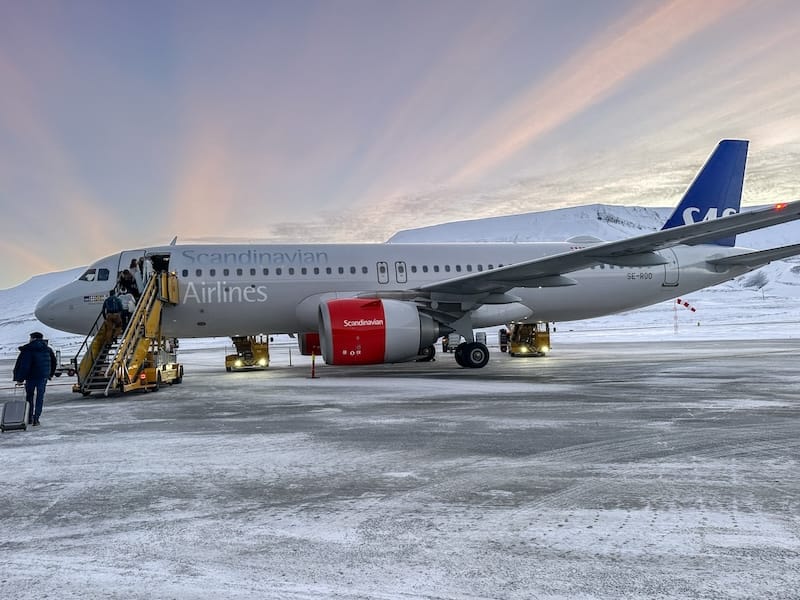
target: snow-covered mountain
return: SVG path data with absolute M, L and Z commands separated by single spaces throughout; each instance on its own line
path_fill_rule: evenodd
M 77 347 L 83 341 L 82 337 L 52 329 L 38 321 L 32 313 L 37 302 L 49 292 L 77 278 L 85 269 L 81 267 L 64 271 L 38 275 L 19 285 L 8 289 L 0 290 L 0 356 L 16 353 L 19 345 L 27 343 L 29 334 L 33 331 L 41 331 L 50 341 L 52 347 L 62 349 Z
M 611 241 L 660 230 L 674 208 L 654 208 L 593 204 L 578 207 L 472 220 L 459 221 L 415 229 L 400 231 L 390 238 L 390 243 L 437 242 L 493 242 L 564 241 L 577 235 L 588 235 L 607 241 Z M 737 239 L 737 245 L 758 249 L 763 249 L 796 243 L 800 240 L 800 220 L 740 235 Z
M 590 235 L 600 239 L 613 240 L 657 230 L 665 221 L 672 209 L 633 207 L 594 204 L 585 206 L 541 212 L 457 222 L 398 232 L 389 241 L 394 243 L 407 242 L 484 242 L 562 241 L 578 235 Z M 714 308 L 705 311 L 704 320 L 714 319 L 718 323 L 738 323 L 760 319 L 796 321 L 800 302 L 800 258 L 778 261 L 734 281 L 691 294 L 693 304 Z M 84 269 L 76 269 L 36 276 L 19 286 L 0 291 L 0 355 L 15 354 L 19 345 L 26 342 L 31 331 L 40 330 L 50 339 L 52 345 L 68 354 L 79 346 L 84 338 L 51 329 L 38 322 L 33 315 L 33 310 L 39 299 L 52 290 L 76 278 Z M 736 242 L 740 245 L 760 249 L 800 242 L 800 222 L 793 222 L 739 236 Z M 616 323 L 627 327 L 646 326 L 656 320 L 664 322 L 664 314 L 654 317 L 655 311 L 665 312 L 666 308 L 662 305 L 633 312 L 587 321 L 575 326 L 587 329 Z

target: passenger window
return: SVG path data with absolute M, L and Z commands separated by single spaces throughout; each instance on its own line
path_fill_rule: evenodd
M 237 268 L 236 271 L 236 275 L 238 276 L 242 276 L 243 274 L 243 269 L 239 268 Z
M 416 265 L 412 265 L 411 268 L 411 272 L 413 273 L 417 273 L 417 267 Z
M 484 271 L 483 270 L 483 266 L 484 265 L 481 264 L 477 265 L 477 270 L 480 272 Z
M 338 273 L 340 274 L 344 274 L 344 271 L 345 273 L 344 267 L 338 267 Z
M 350 267 L 350 272 L 351 274 L 355 274 L 356 272 L 356 268 L 353 266 Z
M 251 276 L 255 276 L 256 274 L 256 270 L 255 268 L 251 268 L 250 270 L 250 274 Z
M 100 268 L 98 272 L 98 281 L 107 281 L 109 278 L 109 270 L 104 268 Z
M 79 277 L 79 280 L 83 281 L 87 281 L 90 282 L 95 280 L 96 278 L 96 270 L 94 269 L 88 269 L 84 274 Z
M 182 276 L 184 277 L 188 277 L 188 273 L 189 273 L 188 269 L 183 269 L 182 272 Z
M 486 267 L 490 270 L 491 270 L 495 267 L 491 264 L 490 264 Z
M 447 272 L 450 272 L 451 268 L 450 265 L 445 265 L 444 269 L 446 273 Z
M 438 273 L 440 269 L 439 265 L 434 265 L 433 267 L 433 271 L 437 273 Z
M 326 274 L 330 275 L 331 273 L 332 275 L 332 268 L 330 267 L 326 267 Z
M 209 271 L 209 275 L 210 277 L 214 277 L 216 274 L 216 270 L 214 269 L 210 269 Z
M 282 275 L 282 269 L 280 268 L 276 268 L 275 270 L 275 274 L 278 276 Z
M 461 265 L 456 265 L 455 268 L 456 272 L 461 272 Z
M 268 276 L 269 274 L 269 270 L 268 268 L 264 268 L 262 269 L 262 273 L 264 276 Z
M 202 269 L 196 269 L 195 274 L 197 277 L 201 277 L 202 275 Z
M 315 275 L 319 275 L 320 273 L 320 269 L 318 267 L 314 267 L 313 272 Z
M 367 274 L 368 272 L 368 268 L 366 266 L 362 266 L 362 273 Z
M 295 273 L 295 269 L 293 267 L 289 267 L 291 268 L 288 268 L 288 274 L 290 275 L 294 275 Z
M 230 270 L 227 268 L 226 267 L 223 271 L 223 275 L 227 277 L 230 273 Z
M 422 271 L 425 273 L 427 273 L 429 270 L 427 265 L 423 265 L 422 267 Z
M 467 272 L 472 272 L 472 266 L 473 265 L 469 264 L 465 266 L 467 267 L 466 268 Z
M 307 273 L 307 269 L 306 267 L 302 267 L 301 269 L 301 273 L 302 275 L 306 275 Z

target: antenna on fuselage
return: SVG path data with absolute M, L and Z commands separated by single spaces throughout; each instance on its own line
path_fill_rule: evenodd
M 177 241 L 177 236 L 174 236 L 170 243 L 169 242 L 169 246 L 175 246 Z

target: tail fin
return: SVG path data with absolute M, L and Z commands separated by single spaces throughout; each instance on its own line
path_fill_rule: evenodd
M 718 145 L 685 193 L 679 204 L 661 229 L 667 229 L 696 222 L 709 220 L 739 212 L 748 145 L 748 140 L 721 140 Z M 717 245 L 728 246 L 735 246 L 735 236 L 712 242 Z

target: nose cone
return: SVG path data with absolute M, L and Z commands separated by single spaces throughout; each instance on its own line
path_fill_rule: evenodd
M 57 330 L 80 334 L 87 332 L 91 322 L 87 325 L 82 303 L 78 303 L 66 293 L 65 288 L 59 288 L 40 299 L 34 310 L 35 317 L 42 323 Z
M 34 310 L 34 314 L 39 321 L 47 325 L 58 329 L 57 325 L 58 321 L 56 308 L 59 303 L 57 300 L 57 290 L 49 293 L 40 299 Z

